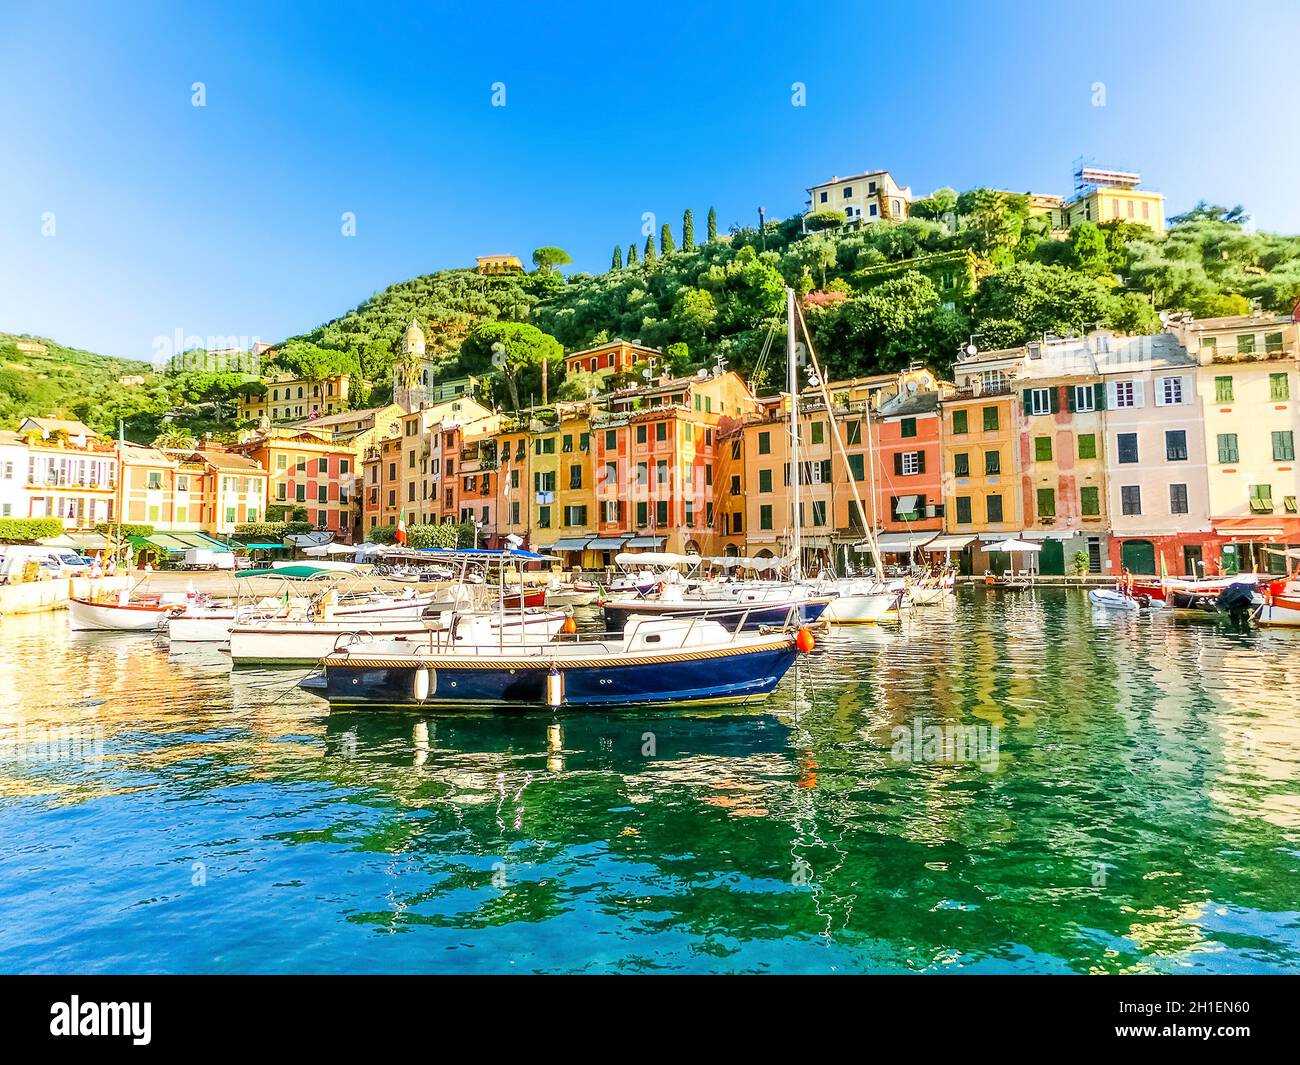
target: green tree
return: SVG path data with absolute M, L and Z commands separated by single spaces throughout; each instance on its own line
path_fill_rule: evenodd
M 542 363 L 547 363 L 549 373 L 558 376 L 562 367 L 563 349 L 556 338 L 529 324 L 514 322 L 489 322 L 477 326 L 466 339 L 461 355 L 462 363 L 467 362 L 485 368 L 489 365 L 496 370 L 506 384 L 513 410 L 520 409 L 520 387 L 524 380 L 535 377 L 539 383 Z
M 707 218 L 707 241 L 712 244 L 717 238 L 717 219 L 715 207 L 710 206 Z
M 940 221 L 957 210 L 958 196 L 954 189 L 947 187 L 937 189 L 928 197 L 914 201 L 910 206 L 909 213 L 911 217 Z
M 629 244 L 627 262 L 628 268 L 638 264 L 638 255 L 636 243 Z
M 661 228 L 661 234 L 660 247 L 662 252 L 665 256 L 675 251 L 675 244 L 669 223 L 664 222 Z
M 192 450 L 196 445 L 196 439 L 193 434 L 186 429 L 176 426 L 170 426 L 155 437 L 152 443 L 154 447 L 167 450 L 182 451 Z
M 647 266 L 656 262 L 657 256 L 653 232 L 647 236 L 644 248 L 644 260 Z
M 532 261 L 539 271 L 548 272 L 555 272 L 558 266 L 570 264 L 572 260 L 569 254 L 561 248 L 553 246 L 544 246 L 534 250 L 532 254 Z
M 688 253 L 693 252 L 695 248 L 693 221 L 693 214 L 691 209 L 687 208 L 684 212 L 682 227 L 682 250 Z
M 555 395 L 558 400 L 581 400 L 597 395 L 604 389 L 604 379 L 602 375 L 586 371 L 575 371 L 567 374 L 556 391 Z
M 1110 258 L 1104 234 L 1094 222 L 1084 220 L 1077 223 L 1071 231 L 1072 244 L 1071 248 L 1074 265 L 1085 274 L 1096 277 L 1111 273 Z
M 613 252 L 611 263 L 611 270 L 621 270 L 623 265 L 622 256 L 622 249 L 620 245 L 616 245 Z
M 845 224 L 846 218 L 844 211 L 836 209 L 828 209 L 815 212 L 806 216 L 805 223 L 810 232 L 817 232 L 825 230 L 839 228 Z

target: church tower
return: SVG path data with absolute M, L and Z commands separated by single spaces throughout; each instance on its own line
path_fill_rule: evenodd
M 409 411 L 416 410 L 427 400 L 427 387 L 426 338 L 418 320 L 413 318 L 403 335 L 399 353 L 393 364 L 393 400 Z

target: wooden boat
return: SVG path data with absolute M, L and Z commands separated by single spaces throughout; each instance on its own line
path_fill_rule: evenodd
M 509 593 L 502 597 L 503 606 L 508 610 L 517 610 L 521 607 L 542 607 L 546 605 L 547 593 L 546 588 L 539 588 L 521 593 Z
M 69 597 L 68 604 L 71 630 L 78 631 L 150 632 L 157 629 L 168 616 L 179 608 L 175 605 L 165 604 L 155 601 L 128 601 L 124 592 L 117 601 L 98 600 L 80 597 Z
M 332 703 L 408 707 L 611 707 L 666 703 L 745 702 L 766 697 L 775 687 L 801 650 L 812 650 L 813 642 L 809 632 L 788 628 L 769 633 L 732 632 L 712 619 L 673 620 L 637 618 L 622 635 L 605 634 L 538 643 L 450 646 L 431 637 L 427 645 L 402 651 L 361 643 L 341 649 L 323 659 L 327 696 Z
M 1300 595 L 1270 594 L 1264 596 L 1264 602 L 1257 616 L 1258 623 L 1265 626 L 1288 627 L 1300 627 Z

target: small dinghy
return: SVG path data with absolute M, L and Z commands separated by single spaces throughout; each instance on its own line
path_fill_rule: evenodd
M 174 604 L 144 601 L 130 601 L 125 589 L 115 601 L 76 597 L 69 598 L 68 605 L 71 630 L 79 631 L 149 632 L 157 629 L 166 617 L 182 608 Z
M 1116 589 L 1093 589 L 1088 592 L 1089 602 L 1095 607 L 1113 610 L 1134 612 L 1143 609 L 1143 604 L 1138 600 L 1125 595 Z

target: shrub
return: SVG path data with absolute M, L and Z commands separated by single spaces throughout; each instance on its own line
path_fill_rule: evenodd
M 57 518 L 0 518 L 0 542 L 9 543 L 23 543 L 61 535 L 64 531 L 63 522 Z

